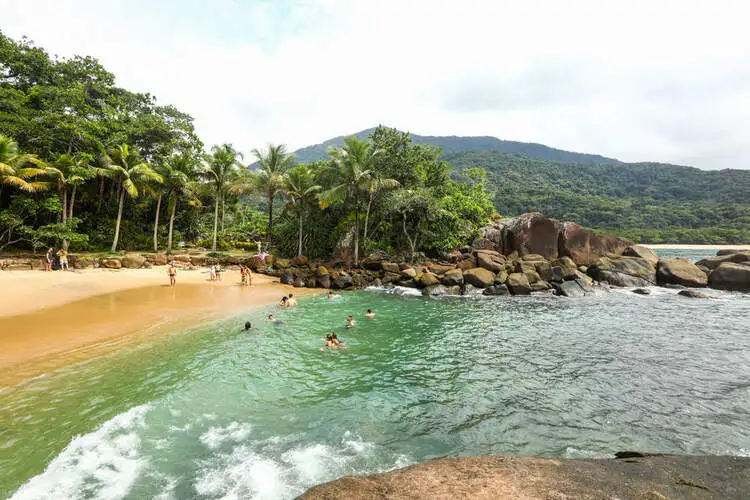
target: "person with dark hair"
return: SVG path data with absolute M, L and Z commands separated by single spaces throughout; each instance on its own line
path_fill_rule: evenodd
M 175 286 L 176 282 L 176 275 L 177 271 L 174 265 L 173 261 L 169 263 L 168 270 L 167 270 L 170 281 L 170 286 Z
M 289 304 L 289 300 L 287 296 L 283 296 L 281 300 L 279 305 L 282 307 L 287 307 L 291 304 Z
M 375 315 L 376 314 L 372 312 L 372 309 L 367 309 L 367 313 L 364 315 L 367 317 L 374 317 Z
M 244 331 L 253 331 L 257 329 L 255 328 L 253 328 L 251 322 L 249 321 L 248 320 L 245 324 Z
M 354 326 L 354 321 L 352 316 L 350 314 L 347 318 L 346 324 L 346 328 L 353 328 Z
M 46 255 L 46 271 L 48 272 L 52 271 L 52 267 L 54 262 L 54 250 L 53 248 L 49 248 Z

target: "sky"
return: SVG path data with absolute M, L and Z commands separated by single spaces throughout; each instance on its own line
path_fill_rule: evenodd
M 116 76 L 118 85 L 134 91 L 147 92 L 193 116 L 197 132 L 206 145 L 228 142 L 244 152 L 271 143 L 285 143 L 292 150 L 381 124 L 423 135 L 486 135 L 619 158 L 624 161 L 657 161 L 695 166 L 706 169 L 750 168 L 750 36 L 747 31 L 750 1 L 634 0 L 274 0 L 0 0 L 0 30 L 12 38 L 28 37 L 51 53 L 67 58 L 75 54 L 95 56 Z

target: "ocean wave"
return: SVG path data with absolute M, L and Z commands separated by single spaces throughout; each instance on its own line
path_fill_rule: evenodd
M 402 296 L 423 296 L 420 290 L 414 288 L 399 286 L 372 286 L 364 289 L 364 291 L 377 293 L 381 293 L 392 294 Z
M 246 439 L 250 434 L 252 427 L 250 424 L 233 422 L 226 427 L 212 427 L 200 436 L 199 440 L 206 446 L 211 449 L 218 449 L 224 443 L 228 441 L 240 442 Z
M 34 499 L 86 498 L 91 497 L 106 499 L 124 498 L 148 462 L 139 455 L 140 441 L 137 431 L 146 427 L 145 417 L 151 409 L 151 405 L 141 405 L 116 416 L 103 424 L 94 432 L 74 438 L 68 445 L 49 465 L 44 472 L 32 478 L 18 489 L 11 500 Z

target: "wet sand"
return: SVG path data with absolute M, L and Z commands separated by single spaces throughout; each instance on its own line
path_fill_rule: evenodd
M 0 273 L 0 387 L 15 384 L 65 366 L 103 355 L 126 346 L 150 340 L 164 334 L 183 329 L 251 308 L 275 303 L 293 289 L 263 275 L 254 275 L 254 287 L 239 286 L 239 271 L 226 272 L 223 281 L 209 282 L 206 275 L 198 271 L 183 271 L 178 273 L 177 287 L 167 286 L 166 268 L 155 268 L 150 270 L 129 270 L 113 272 L 94 270 L 78 273 L 19 271 Z M 294 289 L 295 296 L 309 295 L 316 290 Z

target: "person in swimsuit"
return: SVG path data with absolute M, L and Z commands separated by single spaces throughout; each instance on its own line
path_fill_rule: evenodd
M 46 255 L 46 271 L 51 273 L 52 269 L 52 265 L 54 261 L 54 250 L 53 248 L 49 248 Z
M 293 298 L 293 294 L 291 292 L 288 297 L 287 306 L 292 307 L 297 305 L 297 302 L 295 298 Z
M 368 309 L 366 314 L 364 315 L 367 317 L 374 317 L 375 315 L 372 311 L 372 309 Z
M 337 333 L 332 332 L 330 336 L 331 336 L 331 340 L 333 343 L 333 344 L 337 346 L 345 344 L 342 342 L 344 341 L 339 340 L 336 334 Z
M 68 253 L 66 249 L 65 248 L 61 248 L 57 253 L 59 257 L 59 261 L 61 270 L 65 271 L 69 271 L 68 264 Z
M 276 319 L 273 315 L 274 314 L 269 314 L 267 318 L 269 320 L 268 321 L 272 322 L 275 326 L 281 326 L 285 325 L 285 322 Z
M 353 328 L 354 326 L 354 321 L 352 315 L 348 316 L 346 323 L 346 328 Z
M 288 307 L 289 305 L 288 298 L 287 296 L 283 296 L 281 300 L 279 305 L 282 307 Z
M 170 286 L 175 286 L 176 282 L 176 273 L 177 271 L 174 265 L 174 262 L 170 262 L 168 269 L 168 273 L 170 281 Z
M 216 267 L 213 263 L 210 267 L 209 274 L 210 272 L 210 281 L 215 281 L 216 279 Z

